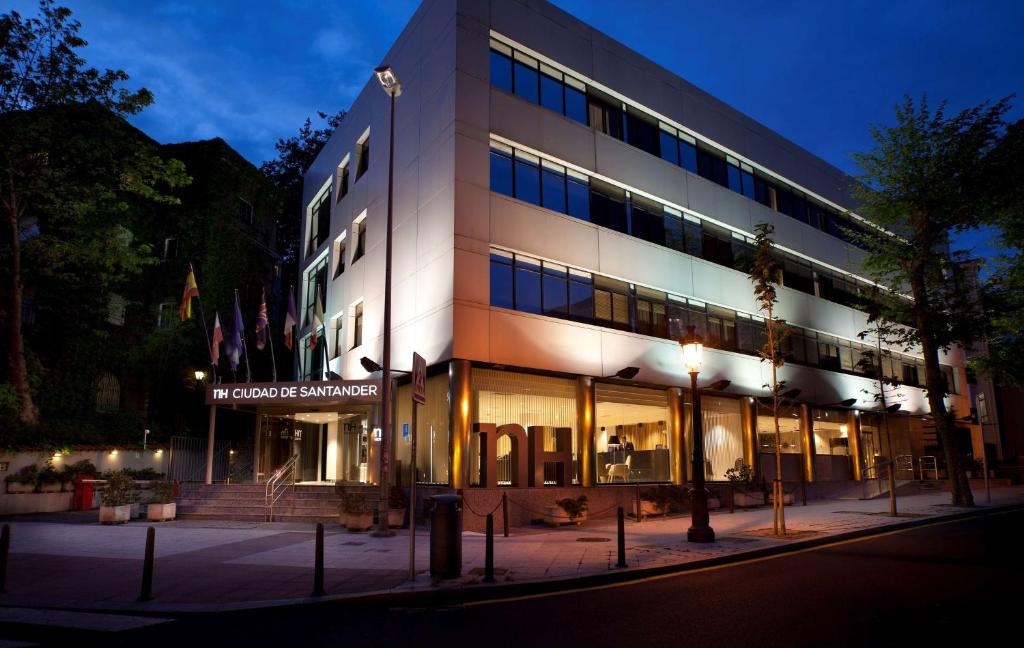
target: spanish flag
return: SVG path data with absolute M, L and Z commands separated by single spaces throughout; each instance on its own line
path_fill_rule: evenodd
M 185 321 L 192 318 L 192 311 L 191 304 L 192 298 L 199 298 L 199 293 L 192 266 L 190 263 L 182 299 L 179 308 L 181 321 Z

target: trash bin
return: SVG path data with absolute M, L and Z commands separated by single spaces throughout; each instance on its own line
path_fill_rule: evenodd
M 79 475 L 75 477 L 72 507 L 73 510 L 90 510 L 92 507 L 94 488 L 92 481 L 87 482 L 84 476 Z
M 461 496 L 450 494 L 431 496 L 432 503 L 430 537 L 430 577 L 445 579 L 458 578 L 461 574 L 461 563 L 462 517 Z

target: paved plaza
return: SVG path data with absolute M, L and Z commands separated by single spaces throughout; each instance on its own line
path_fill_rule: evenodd
M 162 611 L 216 610 L 309 600 L 313 583 L 315 525 L 184 520 L 157 524 L 153 600 L 138 604 L 146 531 L 151 524 L 139 520 L 118 527 L 95 524 L 96 511 L 71 514 L 23 516 L 7 521 L 11 526 L 11 548 L 6 594 L 0 594 L 0 605 Z M 713 513 L 710 520 L 719 540 L 707 546 L 685 542 L 690 516 L 678 515 L 645 519 L 641 524 L 627 518 L 625 529 L 628 570 L 662 568 L 715 559 L 741 559 L 746 554 L 893 525 L 935 519 L 972 510 L 950 506 L 947 492 L 900 497 L 900 518 L 888 517 L 888 500 L 823 500 L 787 507 L 787 523 L 792 535 L 784 540 L 771 536 L 771 507 Z M 408 582 L 408 530 L 399 530 L 393 538 L 375 538 L 365 533 L 350 533 L 328 524 L 325 535 L 325 587 L 328 598 L 458 588 L 482 588 L 485 539 L 481 533 L 463 533 L 463 577 L 452 581 L 432 582 L 429 573 L 429 534 L 424 527 L 416 536 L 417 580 Z M 624 572 L 616 567 L 616 524 L 612 516 L 591 519 L 581 526 L 513 528 L 509 538 L 502 537 L 499 521 L 495 541 L 496 580 L 499 584 L 567 580 Z M 992 489 L 992 504 L 986 504 L 984 491 L 976 494 L 980 509 L 1024 504 L 1024 487 Z

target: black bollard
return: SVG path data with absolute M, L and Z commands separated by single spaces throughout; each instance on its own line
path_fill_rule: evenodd
M 10 529 L 9 524 L 4 524 L 0 533 L 0 593 L 5 592 L 8 558 L 10 542 Z
M 148 527 L 147 532 L 141 591 L 138 602 L 146 602 L 152 600 L 152 586 L 155 546 L 155 527 Z
M 325 595 L 324 584 L 324 529 L 323 524 L 318 522 L 316 526 L 315 547 L 314 585 L 312 595 L 315 597 Z
M 502 493 L 502 498 L 503 527 L 503 536 L 507 538 L 509 535 L 508 501 L 506 493 Z
M 620 506 L 617 512 L 617 545 L 618 561 L 616 567 L 621 568 L 625 568 L 628 566 L 626 562 L 625 547 L 624 520 L 624 508 Z
M 494 544 L 493 513 L 488 513 L 486 519 L 485 557 L 485 568 L 483 582 L 487 583 L 491 583 L 495 582 L 494 573 Z

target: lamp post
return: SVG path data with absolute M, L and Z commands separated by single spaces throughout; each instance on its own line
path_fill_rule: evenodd
M 691 388 L 692 400 L 691 411 L 693 435 L 692 469 L 693 481 L 693 491 L 691 497 L 691 526 L 686 533 L 689 542 L 709 543 L 715 541 L 714 530 L 710 527 L 705 480 L 703 438 L 703 430 L 699 388 L 697 381 L 702 362 L 703 339 L 696 333 L 695 327 L 690 325 L 687 333 L 680 341 L 682 348 L 683 365 L 691 377 Z
M 392 68 L 386 64 L 373 70 L 383 89 L 390 96 L 390 121 L 388 175 L 388 189 L 385 246 L 385 259 L 382 370 L 382 432 L 380 462 L 380 482 L 381 490 L 378 525 L 373 535 L 379 537 L 387 537 L 395 535 L 388 527 L 388 516 L 390 489 L 390 455 L 392 431 L 392 421 L 391 348 L 391 304 L 393 189 L 395 107 L 395 100 L 401 93 L 401 86 Z

